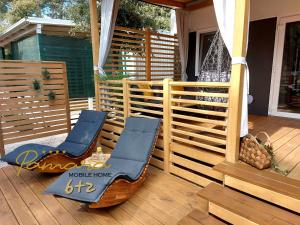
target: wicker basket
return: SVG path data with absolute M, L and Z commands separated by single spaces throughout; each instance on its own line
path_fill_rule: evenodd
M 249 164 L 259 169 L 265 169 L 271 167 L 271 163 L 272 157 L 269 153 L 267 149 L 272 149 L 272 145 L 271 144 L 269 135 L 265 132 L 260 132 L 255 136 L 249 134 L 244 137 L 241 144 L 240 156 L 240 160 Z M 266 138 L 264 139 L 260 139 L 259 136 L 262 138 L 262 134 Z

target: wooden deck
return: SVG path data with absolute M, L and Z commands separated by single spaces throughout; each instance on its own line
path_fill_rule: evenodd
M 11 166 L 0 169 L 0 225 L 25 224 L 23 225 L 45 224 L 49 225 L 54 224 L 62 224 L 66 225 L 73 224 L 105 224 L 109 225 L 118 224 L 139 225 L 143 224 L 147 225 L 156 224 L 175 224 L 195 209 L 206 210 L 206 202 L 196 195 L 201 188 L 184 180 L 171 175 L 168 175 L 157 169 L 151 168 L 144 186 L 127 202 L 119 206 L 106 209 L 88 209 L 85 204 L 61 198 L 56 198 L 50 195 L 43 195 L 42 192 L 57 176 L 49 175 L 43 175 L 33 172 L 24 171 L 21 175 L 17 177 L 16 168 Z
M 26 225 L 41 224 L 85 224 L 118 224 L 139 225 L 143 224 L 147 225 L 156 224 L 176 224 L 183 218 L 195 209 L 203 211 L 207 211 L 207 202 L 199 197 L 197 194 L 201 188 L 189 182 L 171 175 L 166 174 L 158 169 L 151 167 L 146 181 L 143 187 L 127 202 L 121 205 L 107 209 L 90 209 L 84 204 L 63 198 L 56 198 L 50 195 L 43 195 L 42 193 L 49 184 L 57 178 L 57 176 L 39 174 L 34 172 L 22 171 L 21 176 L 17 176 L 17 172 L 15 167 L 10 166 L 0 169 L 0 225 L 22 224 Z M 250 116 L 250 132 L 255 133 L 259 131 L 267 131 L 270 135 L 275 149 L 276 157 L 283 168 L 291 170 L 289 177 L 300 180 L 300 120 L 287 119 L 272 117 Z
M 259 131 L 266 131 L 270 135 L 273 145 L 276 158 L 282 168 L 290 171 L 288 177 L 295 179 L 300 180 L 300 120 L 275 117 L 253 116 L 251 115 L 249 119 L 250 125 L 250 133 L 255 134 Z

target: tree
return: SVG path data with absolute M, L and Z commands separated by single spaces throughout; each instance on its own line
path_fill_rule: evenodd
M 76 30 L 85 31 L 89 31 L 89 9 L 88 0 L 12 0 L 14 1 L 1 0 L 0 5 L 0 18 L 5 26 L 12 24 L 25 17 L 32 16 L 43 17 L 47 17 L 59 19 L 72 19 L 77 25 Z M 170 16 L 170 9 L 156 6 L 136 0 L 121 0 L 121 3 L 116 24 L 120 26 L 123 26 L 135 28 L 139 28 L 150 27 L 156 30 L 160 29 L 169 30 Z M 101 2 L 99 0 L 99 11 L 100 13 Z
M 137 28 L 141 28 L 150 27 L 156 30 L 161 29 L 166 30 L 170 30 L 170 15 L 171 17 L 170 9 L 149 4 L 136 0 L 122 0 L 117 19 L 116 24 L 120 26 L 130 27 Z
M 25 17 L 32 16 L 41 17 L 42 15 L 43 1 L 37 0 L 13 0 L 9 5 L 9 6 L 8 10 L 5 16 L 7 21 L 12 24 Z
M 73 30 L 77 31 L 81 31 L 85 32 L 90 30 L 90 18 L 89 5 L 88 0 L 74 0 L 72 4 L 68 7 L 67 11 L 69 16 L 69 19 L 73 20 L 77 25 L 75 29 Z
M 9 25 L 7 21 L 5 20 L 5 16 L 8 11 L 8 8 L 10 1 L 6 0 L 1 0 L 0 3 L 0 32 L 4 29 Z

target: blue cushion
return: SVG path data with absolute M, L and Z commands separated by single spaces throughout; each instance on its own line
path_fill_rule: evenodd
M 114 171 L 113 169 L 107 169 L 89 170 L 85 167 L 80 168 L 76 168 L 64 173 L 53 183 L 46 189 L 45 194 L 51 194 L 58 195 L 64 197 L 82 201 L 87 202 L 95 202 L 99 200 L 102 194 L 113 180 L 110 178 L 118 176 L 118 171 Z M 65 190 L 69 181 L 72 180 L 72 185 L 73 187 L 80 182 L 85 185 L 91 182 L 96 190 L 90 193 L 87 193 L 87 186 L 83 187 L 80 192 L 75 188 L 73 192 L 68 195 Z M 97 174 L 101 174 L 99 175 L 103 177 L 97 177 Z M 80 174 L 84 175 L 83 177 L 79 176 Z M 103 174 L 108 174 L 108 176 L 104 176 Z
M 111 165 L 111 168 L 117 171 L 123 172 L 123 176 L 127 176 L 128 179 L 134 180 L 138 179 L 142 172 L 144 168 L 146 163 L 138 161 L 122 159 L 114 158 L 110 158 L 106 163 L 106 165 Z
M 68 155 L 77 157 L 85 153 L 85 152 L 89 146 L 87 145 L 75 143 L 69 142 L 64 141 L 66 142 L 64 142 L 58 146 L 56 147 L 61 151 L 65 151 Z
M 155 136 L 157 133 L 160 126 L 160 119 L 136 118 L 131 117 L 127 119 L 125 128 L 122 133 L 120 137 L 116 146 L 111 155 L 112 158 L 119 158 L 147 162 L 148 158 L 151 153 L 153 144 L 155 140 Z
M 128 118 L 125 127 L 113 152 L 110 159 L 105 163 L 110 168 L 103 168 L 91 171 L 85 167 L 73 169 L 62 174 L 54 183 L 49 186 L 45 192 L 47 194 L 53 194 L 80 201 L 89 202 L 97 202 L 111 183 L 116 179 L 123 178 L 133 181 L 139 178 L 149 159 L 157 135 L 159 131 L 160 123 L 160 119 L 136 118 Z M 84 184 L 88 183 L 92 183 L 95 189 L 96 190 L 90 193 L 86 193 L 87 187 L 83 187 L 80 193 L 76 188 L 71 194 L 66 194 L 65 189 L 71 178 L 72 180 L 72 186 L 77 185 L 80 181 Z M 74 177 L 74 174 L 82 174 L 85 176 L 79 177 Z M 97 174 L 104 174 L 110 176 L 97 176 Z
M 107 112 L 96 111 L 92 110 L 82 110 L 81 114 L 80 115 L 79 120 L 83 122 L 95 122 L 101 124 L 105 119 L 107 115 Z
M 130 160 L 118 159 L 110 159 L 106 164 L 107 166 L 111 165 L 111 168 L 105 168 L 94 170 L 88 170 L 86 167 L 73 169 L 63 174 L 53 183 L 49 186 L 45 192 L 47 194 L 51 194 L 58 195 L 76 200 L 87 202 L 97 202 L 110 184 L 117 178 L 125 178 L 129 180 L 136 180 L 140 176 L 140 172 L 144 167 L 143 163 L 135 161 Z M 76 185 L 81 181 L 83 184 L 92 183 L 95 191 L 88 193 L 86 192 L 87 186 L 83 187 L 80 193 L 76 188 L 71 194 L 66 194 L 65 189 L 71 178 L 72 180 L 72 186 Z M 85 176 L 83 177 L 78 177 L 79 173 Z
M 27 162 L 35 162 L 39 160 L 49 153 L 49 151 L 52 151 L 57 150 L 53 147 L 47 146 L 46 145 L 32 144 L 27 144 L 17 148 L 13 151 L 5 155 L 1 160 L 5 161 L 10 164 L 17 165 L 21 165 L 19 164 L 23 162 L 23 160 Z M 29 163 L 25 163 L 24 165 L 28 164 Z
M 9 163 L 16 165 L 16 158 L 25 151 L 31 150 L 35 150 L 36 154 L 33 152 L 27 156 L 26 161 L 35 159 L 33 160 L 36 162 L 40 160 L 44 157 L 49 154 L 49 151 L 53 150 L 66 151 L 66 155 L 67 154 L 72 157 L 77 157 L 85 153 L 88 147 L 90 146 L 101 130 L 105 121 L 108 112 L 103 112 L 88 110 L 83 110 L 80 115 L 78 120 L 74 127 L 66 139 L 63 143 L 56 147 L 44 146 L 46 145 L 30 144 L 24 145 L 17 148 L 9 154 L 6 155 L 1 159 Z M 25 159 L 22 156 L 19 161 Z
M 106 117 L 107 113 L 103 112 L 99 112 L 87 110 L 83 111 L 82 112 L 78 120 L 74 127 L 66 139 L 66 142 L 78 143 L 79 144 L 89 145 L 93 140 L 97 134 L 100 129 L 101 129 Z

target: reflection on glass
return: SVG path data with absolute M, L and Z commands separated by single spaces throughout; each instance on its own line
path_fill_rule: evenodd
M 210 32 L 208 33 L 200 34 L 200 40 L 199 57 L 199 72 L 200 70 L 202 65 L 206 55 L 207 55 L 209 49 L 211 45 L 213 40 L 216 33 L 217 32 Z
M 278 111 L 285 112 L 296 113 L 300 113 L 300 22 L 293 22 L 286 25 L 285 41 L 284 46 L 283 61 L 282 66 L 281 81 L 280 86 L 278 107 Z

